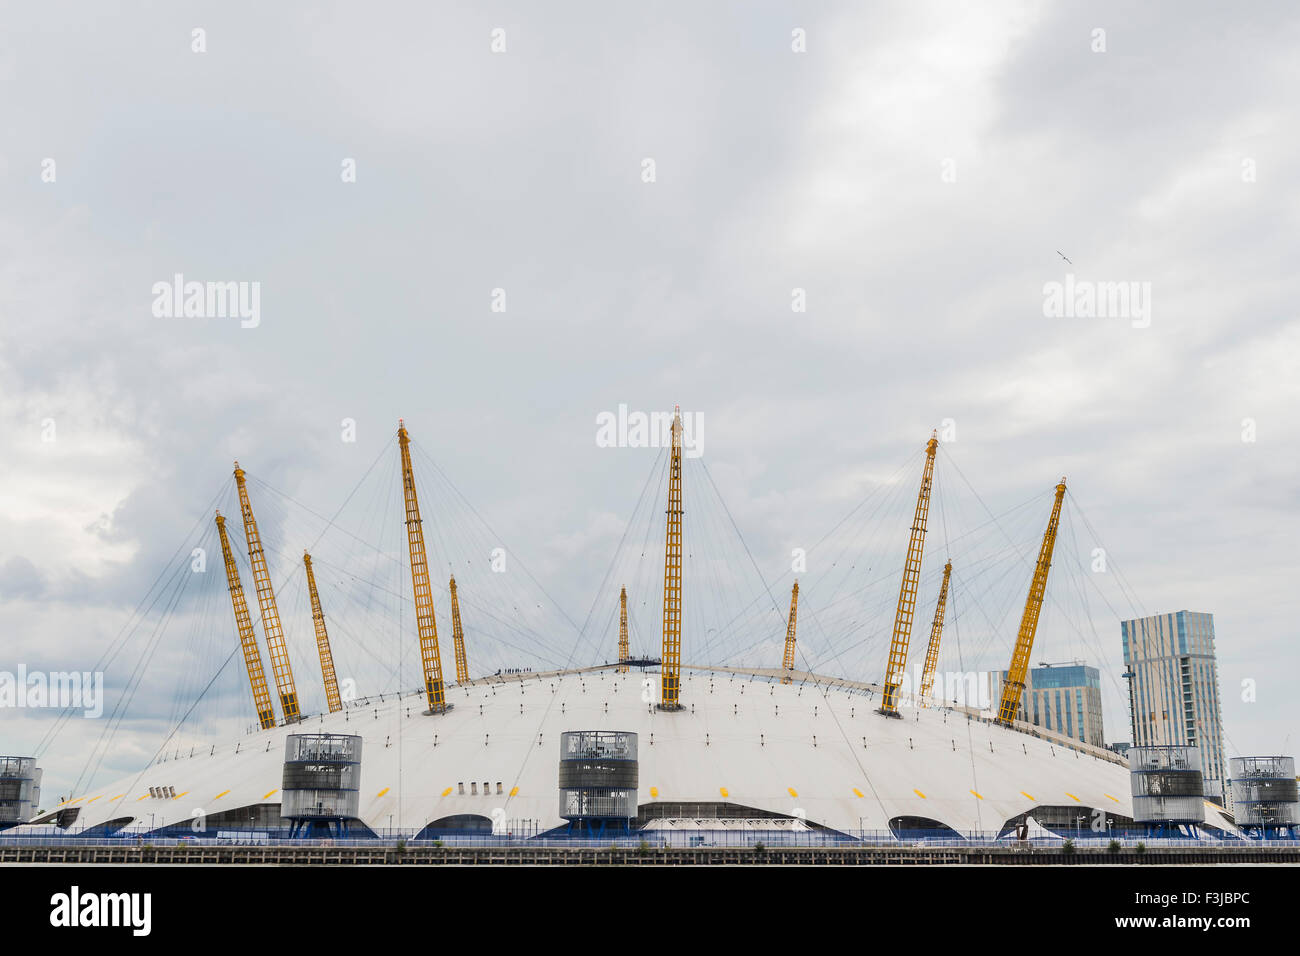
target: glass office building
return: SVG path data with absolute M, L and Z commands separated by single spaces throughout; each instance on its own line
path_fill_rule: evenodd
M 1061 664 L 1044 664 L 1029 670 L 1016 719 L 1085 743 L 1101 747 L 1106 747 L 1103 729 L 1099 670 L 1080 661 Z M 1002 683 L 1007 677 L 1007 671 L 995 673 L 993 690 L 1000 696 Z
M 1181 611 L 1121 622 L 1124 657 L 1129 688 L 1133 746 L 1194 746 L 1200 749 L 1205 797 L 1220 805 L 1225 804 L 1225 765 L 1223 750 L 1220 701 L 1215 652 L 1213 619 L 1210 613 Z

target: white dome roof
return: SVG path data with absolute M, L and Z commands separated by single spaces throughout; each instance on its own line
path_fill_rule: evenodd
M 1128 768 L 1121 758 L 1078 745 L 1079 750 L 943 708 L 903 707 L 901 720 L 875 714 L 880 699 L 862 684 L 799 674 L 791 685 L 779 684 L 778 671 L 685 670 L 681 712 L 655 710 L 660 675 L 600 667 L 562 673 L 501 676 L 447 687 L 448 713 L 425 717 L 422 693 L 352 702 L 343 712 L 308 717 L 299 724 L 257 731 L 230 743 L 179 754 L 55 808 L 81 807 L 75 830 L 130 816 L 133 826 L 169 825 L 249 805 L 279 803 L 286 734 L 322 732 L 362 735 L 360 819 L 373 829 L 417 829 L 446 817 L 469 814 L 495 819 L 511 832 L 535 832 L 561 826 L 557 785 L 560 733 L 571 730 L 621 730 L 639 734 L 639 803 L 728 803 L 800 818 L 838 831 L 888 830 L 894 817 L 926 817 L 959 831 L 998 831 L 1005 821 L 1039 805 L 1075 806 L 1087 817 L 1092 807 L 1131 817 Z M 1207 805 L 1211 825 L 1229 828 L 1227 822 Z M 148 788 L 170 788 L 176 797 L 152 797 Z M 668 816 L 714 816 L 705 811 Z

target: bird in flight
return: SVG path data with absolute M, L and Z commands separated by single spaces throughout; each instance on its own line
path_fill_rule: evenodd
M 1057 254 L 1068 263 L 1072 265 L 1072 261 L 1062 253 L 1058 249 Z

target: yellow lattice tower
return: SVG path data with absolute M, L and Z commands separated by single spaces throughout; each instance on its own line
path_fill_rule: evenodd
M 627 673 L 630 667 L 625 663 L 630 657 L 628 635 L 627 612 L 627 601 L 626 588 L 622 587 L 620 595 L 620 615 L 618 649 L 618 659 L 620 663 L 617 669 L 617 673 Z
M 330 714 L 341 710 L 341 702 L 324 615 L 318 593 L 310 554 L 304 551 L 304 563 L 323 678 Z
M 409 437 L 403 421 L 399 420 L 399 438 L 410 562 L 426 697 L 430 714 L 441 714 L 447 710 L 444 683 L 430 581 L 418 502 L 409 448 Z
M 661 710 L 676 710 L 680 708 L 680 674 L 682 610 L 682 425 L 679 406 L 676 406 L 672 426 L 672 441 L 669 468 L 669 487 L 666 526 L 664 579 L 663 628 L 663 645 L 661 671 Z
M 449 585 L 451 605 L 455 662 L 457 674 L 457 682 L 462 685 L 468 681 L 469 677 L 462 624 L 458 598 L 457 586 L 453 575 L 450 579 Z
M 996 722 L 1009 726 L 1014 719 L 1025 684 L 1034 639 L 1044 597 L 1066 486 L 1064 476 L 1056 487 L 1054 503 L 1040 549 L 1011 661 L 1008 676 L 1004 683 Z
M 937 437 L 933 435 L 927 445 L 925 463 L 912 526 L 891 643 L 885 680 L 882 693 L 882 705 L 877 712 L 887 716 L 899 717 L 897 709 L 897 693 L 904 673 L 919 583 L 931 490 L 935 454 L 938 446 Z
M 794 670 L 795 660 L 797 608 L 799 586 L 797 580 L 793 584 L 783 662 L 783 670 L 789 672 Z M 787 674 L 782 677 L 782 684 L 791 684 L 792 678 Z
M 225 526 L 225 519 L 218 510 L 215 518 L 220 538 L 231 600 L 259 722 L 261 729 L 275 728 L 276 721 L 272 702 L 266 682 L 255 633 Z
M 949 586 L 952 564 L 950 559 L 945 565 L 940 592 L 937 602 L 918 695 L 922 702 L 928 702 L 934 682 Z
M 235 461 L 235 476 L 240 501 L 246 540 L 261 616 L 263 631 L 267 644 L 285 722 L 294 723 L 300 719 L 299 705 L 279 614 L 268 568 L 257 525 L 251 508 L 243 470 Z

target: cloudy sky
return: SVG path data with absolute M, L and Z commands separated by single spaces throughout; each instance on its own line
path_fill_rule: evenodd
M 1017 541 L 1032 551 L 1060 474 L 1132 591 L 1091 609 L 1101 644 L 1036 648 L 1035 660 L 1086 656 L 1105 671 L 1108 737 L 1125 739 L 1118 615 L 1186 609 L 1214 612 L 1229 753 L 1296 752 L 1295 714 L 1300 325 L 1297 321 L 1300 15 L 1280 4 L 601 4 L 458 4 L 4 4 L 0 34 L 0 668 L 91 668 L 229 478 L 231 460 L 324 515 L 334 514 L 406 418 L 415 437 L 574 622 L 586 618 L 656 458 L 654 450 L 597 447 L 595 421 L 602 410 L 683 408 L 705 417 L 707 469 L 765 579 L 787 589 L 791 548 L 809 547 L 948 423 L 943 455 L 995 514 L 1040 499 Z M 153 286 L 180 273 L 188 280 L 259 283 L 260 319 L 157 316 Z M 184 663 L 149 678 L 169 700 L 116 731 L 109 764 L 131 770 L 168 730 Z M 1136 284 L 1125 313 L 1050 315 L 1045 289 L 1072 282 Z M 48 787 L 68 789 L 100 727 L 71 722 L 45 756 Z M 0 753 L 29 753 L 49 731 L 50 713 L 0 714 Z M 836 658 L 837 670 L 874 681 L 880 642 Z M 1014 637 L 1015 607 L 986 664 L 998 667 Z M 218 661 L 237 645 L 227 618 L 222 633 Z

